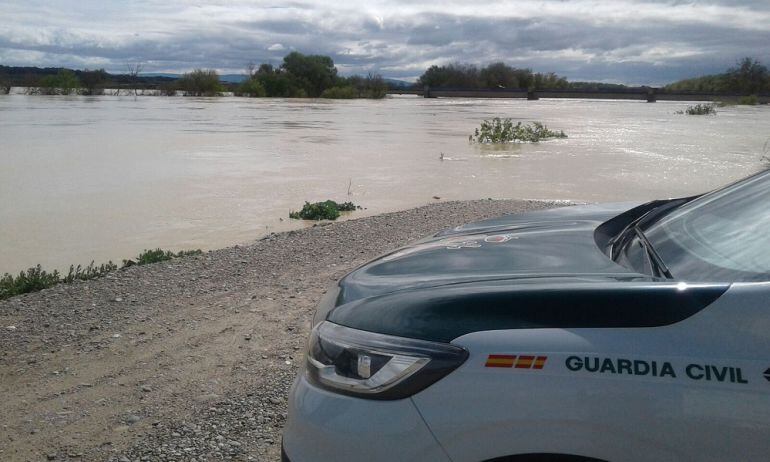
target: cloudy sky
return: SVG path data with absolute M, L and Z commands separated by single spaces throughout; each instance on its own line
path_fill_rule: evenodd
M 744 56 L 754 56 L 770 66 L 770 0 L 645 1 L 639 0 L 493 0 L 422 2 L 391 0 L 206 1 L 156 0 L 0 0 L 0 64 L 104 69 L 123 73 L 127 63 L 143 62 L 145 72 L 182 72 L 198 67 L 214 68 L 223 73 L 241 73 L 249 61 L 277 63 L 291 50 L 331 56 L 343 74 L 374 72 L 391 78 L 415 79 L 430 65 L 457 62 L 480 64 L 499 61 L 544 72 L 552 71 L 572 79 L 655 85 L 686 77 L 722 71 Z

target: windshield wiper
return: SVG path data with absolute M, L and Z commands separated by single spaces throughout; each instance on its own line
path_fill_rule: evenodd
M 621 232 L 609 241 L 610 251 L 610 257 L 614 262 L 620 253 L 629 237 L 633 235 L 641 222 L 656 211 L 660 207 L 654 207 L 630 222 L 625 226 Z
M 655 272 L 659 275 L 670 279 L 674 278 L 670 271 L 657 253 L 652 245 L 639 227 L 635 226 L 633 229 L 640 243 L 645 250 L 651 266 Z
M 688 202 L 695 197 L 689 197 L 680 199 L 668 201 L 654 201 L 661 203 L 654 206 L 638 217 L 634 219 L 625 226 L 620 233 L 613 238 L 609 240 L 609 253 L 612 260 L 616 260 L 629 237 L 636 233 L 635 228 L 640 228 L 649 221 L 655 218 L 659 218 L 666 215 L 683 204 Z

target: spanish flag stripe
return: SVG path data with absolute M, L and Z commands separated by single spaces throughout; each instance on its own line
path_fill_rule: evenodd
M 547 357 L 542 356 L 538 356 L 535 361 L 533 368 L 536 369 L 542 369 L 544 366 L 547 359 Z
M 514 355 L 489 355 L 485 367 L 500 367 L 509 368 L 513 366 L 516 356 Z
M 535 358 L 534 356 L 519 356 L 519 357 L 516 363 L 516 368 L 531 368 L 533 362 Z

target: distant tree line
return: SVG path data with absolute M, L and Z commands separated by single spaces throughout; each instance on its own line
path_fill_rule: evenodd
M 155 89 L 166 95 L 173 95 L 180 91 L 187 95 L 211 96 L 230 90 L 237 95 L 259 97 L 381 98 L 385 96 L 389 86 L 380 75 L 341 77 L 331 57 L 291 52 L 283 58 L 283 62 L 275 68 L 272 64 L 249 65 L 245 81 L 239 84 L 221 82 L 217 71 L 209 69 L 197 69 L 178 78 L 140 75 L 141 65 L 129 65 L 127 74 L 109 74 L 104 69 L 90 70 L 72 70 L 60 68 L 13 67 L 0 66 L 0 94 L 9 92 L 11 86 L 28 87 L 30 92 L 46 94 L 77 94 L 95 95 L 102 94 L 105 88 L 126 89 Z M 554 73 L 536 73 L 527 68 L 515 68 L 500 61 L 481 67 L 458 63 L 428 68 L 415 83 L 415 87 L 449 87 L 469 89 L 522 89 L 531 90 L 578 89 L 599 91 L 628 89 L 625 85 L 590 82 L 570 82 Z M 683 80 L 665 86 L 662 90 L 674 92 L 683 91 L 753 95 L 770 92 L 770 71 L 756 59 L 746 57 L 739 61 L 737 65 L 724 73 Z
M 138 73 L 114 74 L 107 73 L 104 69 L 88 70 L 74 70 L 62 68 L 14 67 L 0 65 L 0 92 L 4 85 L 34 88 L 33 92 L 53 94 L 76 93 L 93 95 L 102 94 L 105 88 L 124 89 L 140 89 L 157 88 L 164 83 L 177 80 L 175 78 L 156 76 L 138 76 Z M 140 66 L 133 65 L 127 67 L 135 69 Z
M 257 97 L 310 97 L 333 98 L 385 98 L 388 87 L 380 75 L 340 77 L 331 57 L 320 55 L 307 55 L 297 52 L 291 52 L 283 58 L 283 63 L 278 67 L 265 63 L 258 66 L 249 65 L 247 78 L 236 90 L 236 94 Z
M 665 86 L 664 91 L 685 91 L 715 93 L 734 93 L 744 95 L 755 95 L 770 92 L 770 74 L 768 68 L 755 59 L 747 57 L 740 60 L 735 67 L 729 69 L 724 73 L 682 80 Z
M 433 65 L 419 77 L 417 87 L 427 86 L 432 87 L 449 87 L 469 89 L 494 89 L 498 88 L 539 90 L 550 89 L 569 89 L 569 83 L 566 78 L 558 76 L 554 73 L 536 73 L 529 69 L 514 68 L 502 62 L 496 62 L 480 68 L 474 65 L 457 63 L 441 66 Z

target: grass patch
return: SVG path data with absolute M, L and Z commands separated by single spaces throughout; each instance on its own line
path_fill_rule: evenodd
M 313 203 L 306 202 L 301 210 L 297 212 L 295 211 L 290 212 L 289 218 L 293 219 L 314 220 L 335 220 L 340 216 L 340 212 L 354 211 L 362 208 L 351 202 L 338 203 L 332 200 Z
M 677 111 L 677 114 L 698 115 L 716 115 L 717 112 L 714 104 L 697 104 L 693 106 L 688 106 L 687 110 L 681 111 Z
M 71 283 L 78 280 L 84 281 L 101 277 L 120 268 L 111 261 L 97 266 L 93 261 L 88 265 L 84 267 L 80 265 L 71 265 L 67 274 L 63 275 L 56 270 L 48 272 L 38 265 L 21 272 L 16 276 L 6 273 L 0 279 L 0 300 L 27 293 L 36 292 L 61 283 Z M 176 253 L 157 249 L 153 250 L 144 250 L 135 260 L 123 260 L 122 268 L 159 262 L 181 257 L 202 254 L 200 249 L 196 250 L 182 251 Z
M 490 120 L 484 120 L 481 124 L 480 128 L 476 129 L 473 134 L 469 136 L 469 141 L 484 144 L 510 143 L 513 142 L 538 142 L 544 140 L 556 138 L 565 138 L 568 136 L 562 131 L 553 131 L 547 128 L 543 123 L 535 122 L 525 125 L 520 122 L 514 125 L 510 118 L 501 119 L 496 117 Z

